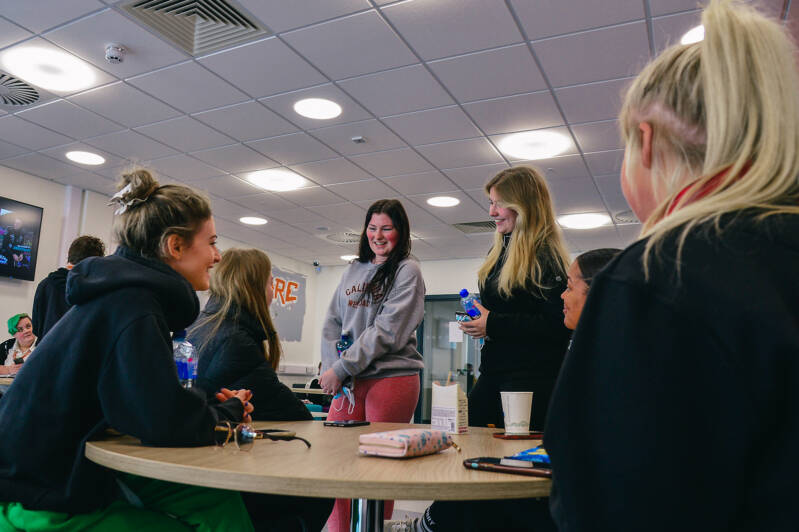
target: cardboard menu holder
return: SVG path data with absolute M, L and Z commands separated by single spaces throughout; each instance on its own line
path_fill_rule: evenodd
M 446 385 L 439 385 L 435 381 L 432 385 L 431 429 L 442 430 L 452 434 L 462 434 L 468 432 L 468 405 L 467 396 L 458 383 Z

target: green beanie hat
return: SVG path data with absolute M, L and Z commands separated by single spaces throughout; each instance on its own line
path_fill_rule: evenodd
M 17 333 L 17 327 L 20 320 L 24 318 L 30 318 L 26 313 L 21 313 L 11 317 L 7 322 L 9 334 L 13 335 Z

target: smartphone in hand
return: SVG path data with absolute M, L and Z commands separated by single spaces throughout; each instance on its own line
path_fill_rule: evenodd
M 460 322 L 471 321 L 471 317 L 465 312 L 461 311 L 455 311 L 455 313 L 456 321 Z
M 325 421 L 323 426 L 342 427 L 351 427 L 369 425 L 370 423 L 369 421 L 349 420 L 342 420 L 340 421 Z

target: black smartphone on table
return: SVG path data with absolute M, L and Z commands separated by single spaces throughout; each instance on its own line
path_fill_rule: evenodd
M 369 421 L 349 420 L 342 420 L 340 421 L 325 421 L 323 426 L 342 427 L 351 427 L 369 425 L 370 423 Z

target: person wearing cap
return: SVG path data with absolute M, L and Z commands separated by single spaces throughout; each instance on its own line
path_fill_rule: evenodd
M 3 357 L 5 366 L 21 365 L 33 351 L 38 340 L 33 331 L 32 322 L 28 314 L 21 313 L 13 316 L 7 320 L 8 332 L 14 337 L 0 344 L 0 353 Z

